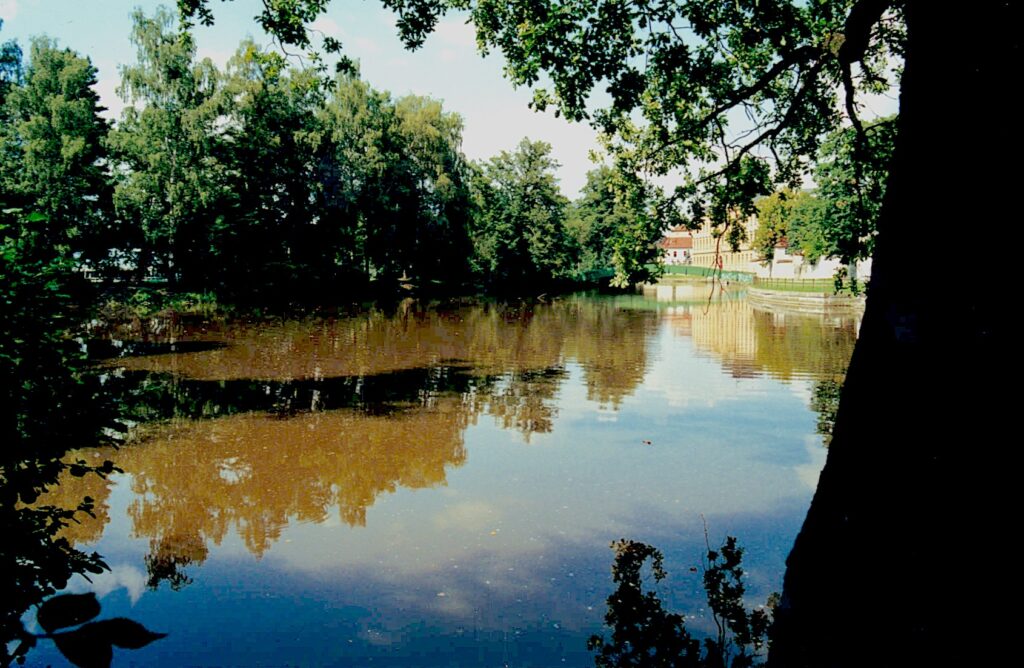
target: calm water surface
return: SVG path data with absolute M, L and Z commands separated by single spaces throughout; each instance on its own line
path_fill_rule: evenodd
M 97 517 L 67 532 L 78 547 L 102 553 L 113 572 L 73 586 L 102 596 L 103 616 L 127 616 L 169 636 L 139 651 L 115 654 L 115 665 L 592 666 L 585 639 L 601 627 L 610 590 L 611 541 L 625 536 L 661 547 L 670 576 L 658 590 L 673 608 L 687 612 L 694 630 L 706 628 L 699 568 L 706 522 L 713 543 L 735 534 L 745 546 L 751 604 L 780 589 L 785 557 L 805 513 L 826 454 L 810 406 L 815 381 L 841 378 L 855 342 L 856 321 L 757 312 L 737 294 L 709 299 L 702 289 L 681 288 L 671 294 L 621 297 L 578 296 L 535 305 L 405 305 L 347 318 L 176 326 L 145 344 L 117 342 L 123 355 L 107 363 L 106 384 L 133 415 L 132 439 L 118 451 L 86 450 L 80 456 L 115 459 L 124 475 L 68 480 L 54 496 L 98 499 Z M 50 643 L 29 655 L 29 663 L 65 665 Z

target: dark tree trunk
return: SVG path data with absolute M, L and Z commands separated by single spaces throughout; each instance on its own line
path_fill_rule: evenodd
M 770 655 L 773 666 L 874 666 L 945 665 L 956 652 L 972 653 L 1001 641 L 975 594 L 995 592 L 1014 575 L 1001 570 L 1005 535 L 992 532 L 1004 510 L 997 504 L 998 468 L 1012 448 L 1004 431 L 1011 420 L 1009 392 L 996 384 L 1018 369 L 1004 316 L 1016 308 L 1010 274 L 1019 252 L 1020 130 L 1011 96 L 1020 86 L 1020 4 L 1016 2 L 943 3 L 907 1 L 908 47 L 900 100 L 899 133 L 880 224 L 867 310 L 841 399 L 830 452 L 813 503 L 790 556 Z

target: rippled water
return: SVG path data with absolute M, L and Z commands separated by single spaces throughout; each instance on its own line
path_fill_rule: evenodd
M 169 637 L 119 659 L 139 665 L 512 665 L 516 666 L 591 665 L 585 639 L 601 627 L 611 583 L 609 542 L 624 536 L 662 548 L 670 576 L 659 591 L 672 606 L 691 615 L 693 629 L 707 628 L 699 572 L 706 523 L 712 542 L 736 534 L 745 548 L 752 604 L 780 587 L 785 557 L 804 515 L 826 453 L 810 406 L 816 382 L 841 379 L 856 339 L 856 321 L 756 311 L 735 293 L 709 298 L 701 287 L 655 296 L 577 296 L 531 305 L 405 303 L 396 309 L 328 319 L 174 325 L 144 343 L 118 340 L 112 349 L 125 354 L 105 363 L 105 384 L 132 416 L 132 438 L 119 451 L 87 450 L 80 457 L 116 460 L 124 475 L 68 479 L 53 496 L 71 500 L 87 494 L 98 500 L 97 517 L 67 531 L 76 546 L 103 553 L 113 572 L 73 586 L 101 594 L 105 616 L 126 615 Z M 39 646 L 29 662 L 62 664 L 52 647 Z

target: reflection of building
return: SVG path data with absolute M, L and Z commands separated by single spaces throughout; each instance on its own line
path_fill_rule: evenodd
M 644 295 L 652 295 L 660 302 L 707 302 L 716 295 L 716 286 L 709 282 L 702 281 L 697 283 L 668 283 L 648 284 L 643 286 Z
M 698 348 L 712 353 L 721 360 L 723 365 L 735 377 L 749 377 L 757 374 L 756 358 L 758 349 L 754 320 L 751 307 L 746 300 L 731 300 L 716 303 L 709 308 L 696 308 L 691 311 L 691 324 L 693 341 Z
M 689 307 L 689 320 L 684 327 L 673 327 L 678 335 L 691 335 L 696 347 L 721 361 L 723 368 L 734 377 L 749 377 L 766 373 L 776 378 L 789 379 L 794 377 L 827 378 L 845 372 L 857 337 L 858 323 L 853 318 L 839 317 L 829 318 L 807 314 L 760 311 L 745 299 L 714 302 L 705 307 Z
M 692 314 L 693 306 L 689 305 L 681 305 L 665 308 L 661 315 L 667 322 L 673 333 L 677 336 L 692 338 Z

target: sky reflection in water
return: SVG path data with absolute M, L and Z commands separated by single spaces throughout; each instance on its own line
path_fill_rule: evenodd
M 134 440 L 114 456 L 126 473 L 108 482 L 92 478 L 69 480 L 56 494 L 69 500 L 86 493 L 101 501 L 97 519 L 72 528 L 68 537 L 105 555 L 114 572 L 74 586 L 103 594 L 104 615 L 126 615 L 170 636 L 132 655 L 134 663 L 176 665 L 591 665 L 584 640 L 600 628 L 611 583 L 609 542 L 624 536 L 662 548 L 670 575 L 661 592 L 675 608 L 694 615 L 693 628 L 705 626 L 698 564 L 704 548 L 703 515 L 714 543 L 733 533 L 746 548 L 752 600 L 780 588 L 785 556 L 802 520 L 825 455 L 809 404 L 813 380 L 841 378 L 855 341 L 855 321 L 754 312 L 741 298 L 706 301 L 698 291 L 691 302 L 662 303 L 648 297 L 577 297 L 529 307 L 469 306 L 436 310 L 407 305 L 397 311 L 344 319 L 180 329 L 174 340 L 225 345 L 192 345 L 187 352 L 129 357 L 112 361 L 108 381 L 140 421 Z M 61 658 L 41 647 L 31 660 L 61 664 Z

